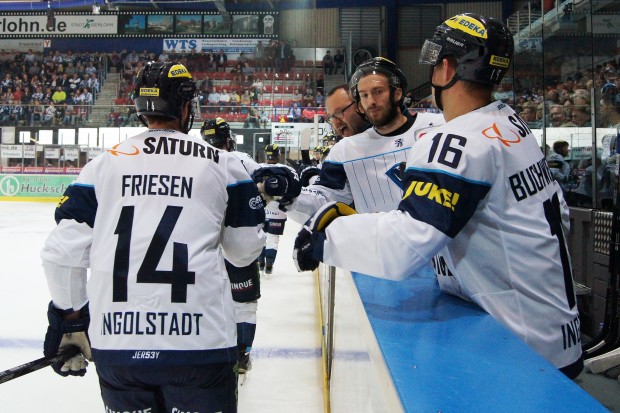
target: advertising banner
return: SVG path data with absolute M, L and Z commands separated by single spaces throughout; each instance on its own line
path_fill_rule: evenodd
M 54 201 L 59 199 L 71 183 L 75 178 L 75 176 L 54 175 L 22 175 L 0 174 L 0 200 L 21 200 L 25 201 L 34 200 L 45 200 Z
M 119 17 L 112 15 L 68 15 L 54 14 L 54 26 L 47 26 L 48 20 L 46 15 L 24 15 L 4 16 L 0 17 L 0 32 L 4 35 L 13 35 L 18 36 L 27 35 L 31 35 L 35 36 L 57 34 L 68 35 L 86 35 L 109 34 L 117 34 L 118 26 L 117 21 Z

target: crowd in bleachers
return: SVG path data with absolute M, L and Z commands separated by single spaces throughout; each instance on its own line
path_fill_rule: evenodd
M 89 121 L 89 115 L 106 75 L 107 56 L 98 52 L 72 53 L 51 52 L 46 54 L 30 50 L 26 52 L 0 50 L 0 125 L 16 125 L 44 126 L 48 125 L 75 126 Z
M 170 60 L 178 61 L 185 65 L 199 84 L 198 102 L 200 107 L 201 119 L 220 117 L 232 122 L 242 122 L 248 126 L 267 127 L 268 123 L 275 121 L 311 122 L 313 118 L 312 110 L 320 116 L 325 116 L 324 101 L 324 81 L 323 74 L 315 68 L 320 62 L 295 60 L 292 50 L 285 41 L 273 40 L 265 46 L 260 40 L 252 53 L 242 52 L 232 60 L 223 50 L 200 53 L 194 51 L 187 53 L 163 52 L 158 55 L 148 51 L 114 52 L 110 53 L 110 66 L 115 68 L 121 75 L 120 92 L 130 105 L 135 77 L 146 61 L 155 60 L 163 61 Z M 131 117 L 131 113 L 123 113 L 115 109 L 110 114 L 110 124 L 126 124 Z

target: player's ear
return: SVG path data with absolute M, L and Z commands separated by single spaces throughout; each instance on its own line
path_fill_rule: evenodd
M 403 90 L 400 88 L 396 88 L 394 94 L 394 101 L 396 102 L 400 101 L 403 96 Z

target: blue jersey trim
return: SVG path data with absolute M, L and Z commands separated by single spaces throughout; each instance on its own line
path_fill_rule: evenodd
M 105 365 L 130 366 L 135 365 L 153 366 L 158 365 L 196 365 L 218 363 L 229 363 L 237 360 L 238 354 L 237 346 L 228 348 L 207 350 L 164 350 L 154 349 L 132 350 L 102 350 L 94 348 L 92 350 L 93 359 L 96 364 Z
M 250 182 L 253 183 L 253 181 L 251 180 L 242 180 L 244 181 L 239 181 L 235 183 L 229 184 L 228 183 L 227 187 L 233 187 L 239 185 L 245 184 Z

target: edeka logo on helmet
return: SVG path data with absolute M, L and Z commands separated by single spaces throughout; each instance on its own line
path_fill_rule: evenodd
M 191 76 L 187 69 L 183 66 L 179 64 L 180 65 L 175 65 L 170 68 L 168 75 L 169 78 L 184 77 L 191 78 Z
M 445 22 L 448 26 L 462 31 L 476 37 L 487 38 L 487 30 L 480 22 L 469 16 L 460 15 L 452 17 Z

